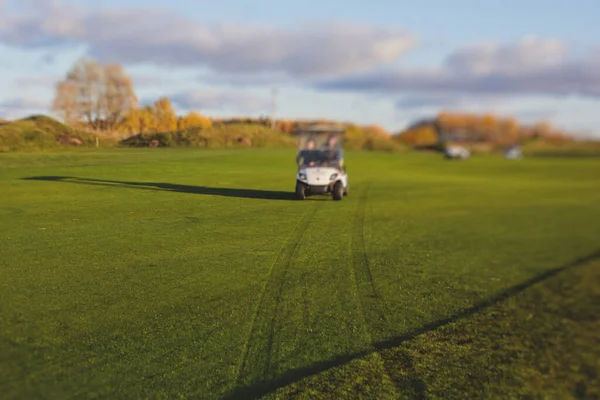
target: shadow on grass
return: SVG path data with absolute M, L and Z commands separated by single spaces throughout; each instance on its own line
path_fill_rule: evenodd
M 78 184 L 132 188 L 145 190 L 166 191 L 182 193 L 208 195 L 214 195 L 227 197 L 257 199 L 274 200 L 295 200 L 295 196 L 293 192 L 252 189 L 222 188 L 154 182 L 137 182 L 81 178 L 65 176 L 35 176 L 31 177 L 21 178 L 25 180 L 63 182 Z
M 570 268 L 585 264 L 600 258 L 600 249 L 590 254 L 575 260 L 567 264 L 548 271 L 510 288 L 491 298 L 446 318 L 435 321 L 399 337 L 372 344 L 374 350 L 345 355 L 304 368 L 289 371 L 271 381 L 261 382 L 249 387 L 237 388 L 225 396 L 226 400 L 237 399 L 253 399 L 262 397 L 282 387 L 292 384 L 310 376 L 324 372 L 332 368 L 338 367 L 356 359 L 366 356 L 374 352 L 396 347 L 407 341 L 411 340 L 418 336 L 477 313 L 495 304 L 518 294 L 534 285 L 553 277 Z

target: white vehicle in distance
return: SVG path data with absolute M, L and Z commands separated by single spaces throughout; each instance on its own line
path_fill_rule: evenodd
M 295 193 L 298 200 L 304 200 L 307 196 L 331 194 L 333 200 L 339 201 L 348 194 L 348 178 L 344 164 L 343 156 L 342 141 L 345 128 L 341 127 L 325 125 L 314 125 L 297 129 L 296 134 L 298 141 L 298 151 L 296 159 L 297 169 Z
M 504 155 L 505 159 L 514 160 L 519 160 L 523 158 L 522 148 L 518 145 L 512 145 L 505 151 Z
M 470 151 L 466 148 L 461 146 L 453 145 L 449 146 L 446 146 L 444 150 L 444 154 L 446 158 L 451 159 L 468 159 L 471 155 Z

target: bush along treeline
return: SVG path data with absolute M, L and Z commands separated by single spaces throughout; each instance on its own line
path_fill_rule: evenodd
M 290 136 L 263 126 L 248 124 L 237 124 L 233 125 L 226 125 L 198 126 L 174 131 L 141 133 L 128 137 L 120 142 L 120 146 L 135 147 L 186 147 L 209 148 L 252 147 L 272 148 L 277 147 L 292 147 L 296 146 L 296 141 Z
M 295 147 L 297 143 L 294 136 L 257 123 L 247 122 L 226 122 L 205 126 L 195 127 L 166 132 L 151 132 L 141 133 L 128 137 L 121 142 L 121 146 L 138 147 L 189 147 L 212 148 L 243 147 L 261 147 L 265 148 L 286 147 Z M 399 151 L 404 149 L 403 145 L 393 140 L 388 136 L 382 136 L 368 129 L 363 129 L 356 126 L 348 126 L 343 144 L 346 149 L 353 150 L 391 151 Z

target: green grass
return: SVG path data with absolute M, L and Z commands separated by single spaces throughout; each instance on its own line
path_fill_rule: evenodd
M 600 162 L 595 159 L 527 159 L 513 163 L 492 156 L 456 163 L 431 155 L 347 152 L 351 194 L 341 202 L 310 200 L 303 202 L 289 200 L 294 184 L 294 150 L 202 150 L 158 148 L 43 154 L 0 154 L 0 391 L 4 398 L 216 398 L 265 394 L 287 384 L 289 393 L 334 383 L 341 390 L 369 382 L 377 392 L 398 395 L 416 388 L 433 396 L 448 390 L 483 390 L 483 394 L 515 393 L 515 379 L 523 379 L 549 398 L 560 398 L 565 387 L 548 383 L 556 369 L 531 377 L 527 364 L 512 347 L 519 346 L 543 361 L 567 351 L 550 347 L 537 351 L 518 341 L 524 331 L 535 334 L 536 323 L 520 324 L 529 309 L 541 309 L 540 339 L 547 332 L 557 332 L 557 345 L 567 346 L 556 315 L 547 310 L 570 300 L 558 291 L 546 290 L 548 301 L 536 302 L 534 297 L 510 301 L 499 318 L 486 309 L 470 317 L 465 313 L 519 285 L 597 251 L 600 234 Z M 567 326 L 565 332 L 582 331 L 573 349 L 589 348 L 597 338 L 584 323 Z M 461 332 L 474 340 L 471 354 L 456 344 Z M 598 305 L 585 296 L 575 296 L 584 314 Z M 590 368 L 583 358 L 568 359 L 573 368 Z M 519 369 L 514 379 L 504 368 L 509 361 Z M 454 320 L 467 326 L 456 331 L 452 325 L 437 326 Z M 489 343 L 503 344 L 485 357 Z M 575 371 L 565 379 L 582 379 Z M 415 337 L 408 345 L 401 339 Z

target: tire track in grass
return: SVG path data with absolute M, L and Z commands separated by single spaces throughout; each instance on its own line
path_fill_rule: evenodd
M 393 379 L 382 355 L 376 348 L 376 341 L 375 334 L 383 332 L 385 327 L 389 325 L 385 306 L 382 302 L 382 298 L 376 287 L 366 249 L 365 240 L 365 220 L 366 208 L 369 197 L 371 186 L 370 181 L 362 191 L 358 201 L 353 224 L 352 241 L 352 254 L 354 278 L 360 310 L 363 319 L 364 327 L 368 340 L 368 351 L 372 352 L 373 362 L 380 364 L 382 370 L 386 377 L 390 382 L 394 382 L 394 396 L 398 396 L 398 387 Z
M 358 198 L 358 202 L 354 217 L 351 243 L 352 265 L 352 271 L 359 311 L 363 323 L 367 344 L 364 354 L 372 354 L 372 362 L 379 364 L 386 380 L 393 382 L 392 378 L 382 356 L 375 346 L 376 342 L 375 333 L 378 327 L 380 332 L 382 324 L 389 325 L 384 306 L 381 302 L 381 296 L 376 287 L 366 249 L 364 228 L 366 209 L 371 187 L 371 183 L 367 183 Z M 393 397 L 398 396 L 397 387 L 393 385 Z
M 360 194 L 354 218 L 351 244 L 352 262 L 352 269 L 360 313 L 364 322 L 365 332 L 368 338 L 370 348 L 374 343 L 374 334 L 378 329 L 382 331 L 382 325 L 387 325 L 388 321 L 383 304 L 381 302 L 381 297 L 375 284 L 365 245 L 364 227 L 366 208 L 370 191 L 370 183 L 367 183 L 365 187 Z
M 442 327 L 472 316 L 511 298 L 570 269 L 578 267 L 590 262 L 600 259 L 600 249 L 578 258 L 564 265 L 546 271 L 526 281 L 511 287 L 466 309 L 461 310 L 450 316 L 437 320 L 393 338 L 376 342 L 372 344 L 370 349 L 341 356 L 334 359 L 316 363 L 308 367 L 297 369 L 269 382 L 258 384 L 248 388 L 238 388 L 224 398 L 228 400 L 247 399 L 257 399 L 270 394 L 274 394 L 276 390 L 299 382 L 305 379 L 345 365 L 352 361 L 371 355 L 375 357 L 377 362 L 382 362 L 384 370 L 388 378 L 394 382 L 396 393 L 404 393 L 406 386 L 421 392 L 426 392 L 426 388 L 420 380 L 404 376 L 402 382 L 398 382 L 398 377 L 393 378 L 388 368 L 390 360 L 381 355 L 384 350 L 392 349 L 402 345 L 422 335 L 433 332 Z M 411 359 L 400 360 L 407 369 L 415 368 Z M 300 395 L 311 392 L 299 391 Z M 394 398 L 401 398 L 397 394 Z
M 252 384 L 269 379 L 268 375 L 271 365 L 271 360 L 274 341 L 275 325 L 283 292 L 283 286 L 286 274 L 289 267 L 311 220 L 318 208 L 315 203 L 305 211 L 272 264 L 258 300 L 251 324 L 250 332 L 243 348 L 237 371 L 234 388 Z

